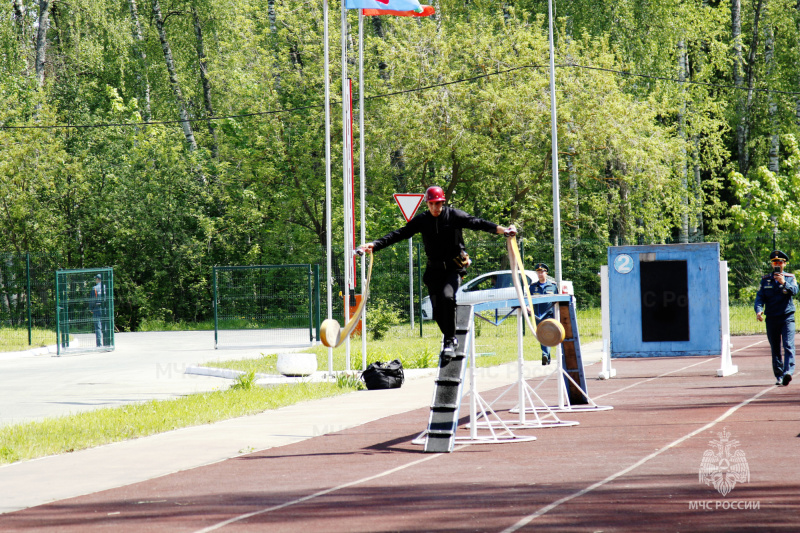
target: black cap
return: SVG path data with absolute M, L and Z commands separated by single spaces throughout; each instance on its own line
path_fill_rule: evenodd
M 534 266 L 534 270 L 544 270 L 545 272 L 549 272 L 549 268 L 547 264 L 543 263 L 536 263 Z
M 775 250 L 770 253 L 769 259 L 771 260 L 776 258 L 781 259 L 785 261 L 789 261 L 789 258 L 785 252 L 779 250 Z

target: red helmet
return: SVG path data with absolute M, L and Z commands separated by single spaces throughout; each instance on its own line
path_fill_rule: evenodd
M 433 202 L 446 201 L 445 194 L 442 188 L 438 186 L 431 186 L 426 190 L 425 197 L 425 202 Z

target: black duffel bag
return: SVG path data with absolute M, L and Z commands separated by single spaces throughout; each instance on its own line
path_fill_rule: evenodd
M 396 359 L 394 361 L 385 363 L 378 361 L 371 364 L 362 372 L 361 377 L 369 390 L 385 389 L 400 388 L 404 381 L 404 375 L 402 363 Z

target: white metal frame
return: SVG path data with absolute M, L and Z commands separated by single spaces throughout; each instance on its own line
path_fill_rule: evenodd
M 613 406 L 598 405 L 586 392 L 582 390 L 577 382 L 563 369 L 561 353 L 561 346 L 556 347 L 557 361 L 557 370 L 549 375 L 533 389 L 535 390 L 539 388 L 553 376 L 563 376 L 570 380 L 587 400 L 589 404 L 571 405 L 566 389 L 566 385 L 563 379 L 557 379 L 557 383 L 559 402 L 557 406 L 534 407 L 527 409 L 544 410 L 558 413 L 573 412 L 587 412 L 613 410 Z M 517 411 L 512 408 L 512 412 Z
M 616 369 L 612 368 L 611 362 L 610 319 L 609 284 L 608 269 L 608 265 L 602 265 L 600 270 L 601 284 L 601 311 L 602 345 L 602 369 L 598 376 L 599 379 L 603 380 L 611 378 L 616 376 Z
M 728 286 L 728 280 L 727 276 L 728 270 L 728 265 L 727 261 L 720 261 L 719 277 L 720 281 L 720 305 L 721 327 L 721 353 L 720 358 L 721 366 L 717 371 L 717 377 L 723 377 L 738 373 L 738 366 L 732 363 L 731 350 L 729 309 Z
M 493 401 L 492 405 L 497 403 L 507 393 L 517 388 L 518 404 L 510 411 L 518 413 L 518 419 L 503 421 L 507 425 L 519 429 L 527 429 L 576 426 L 580 423 L 576 421 L 564 421 L 557 416 L 556 411 L 550 408 L 538 394 L 535 388 L 531 387 L 525 379 L 524 368 L 523 320 L 522 309 L 518 307 L 517 311 L 518 369 L 518 379 L 516 383 L 511 385 Z M 534 398 L 547 414 L 539 416 L 540 410 L 535 408 Z M 536 419 L 528 420 L 526 414 L 533 414 Z M 488 422 L 478 422 L 479 427 L 485 426 Z
M 536 436 L 518 436 L 513 432 L 508 423 L 502 420 L 491 407 L 477 392 L 475 370 L 475 343 L 474 326 L 469 333 L 471 338 L 469 356 L 470 388 L 467 392 L 470 400 L 470 411 L 469 436 L 455 436 L 455 444 L 489 444 L 513 442 L 523 442 L 536 440 Z M 479 429 L 488 429 L 489 435 L 481 436 L 477 433 Z M 477 422 L 482 419 L 484 420 L 483 425 Z M 480 414 L 477 413 L 480 408 Z

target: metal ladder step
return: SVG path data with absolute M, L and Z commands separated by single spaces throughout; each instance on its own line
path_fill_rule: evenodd
M 463 381 L 459 378 L 438 378 L 434 381 L 438 384 L 459 384 Z

